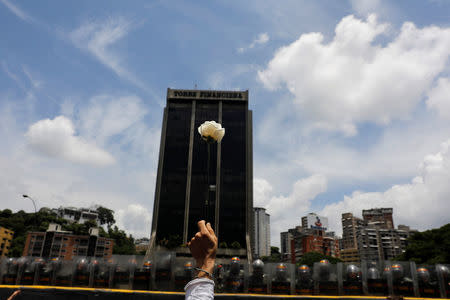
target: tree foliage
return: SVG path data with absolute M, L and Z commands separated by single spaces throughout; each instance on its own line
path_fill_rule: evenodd
M 114 226 L 114 228 L 109 227 L 108 230 L 108 237 L 114 239 L 114 243 L 113 252 L 114 254 L 118 254 L 129 255 L 136 254 L 135 246 L 134 243 L 134 239 L 131 234 L 128 237 L 124 230 L 119 230 L 118 226 Z
M 269 256 L 265 256 L 261 257 L 261 260 L 265 262 L 281 262 L 281 255 L 278 247 L 272 246 L 271 247 L 271 255 Z
M 414 261 L 418 264 L 429 264 L 446 263 L 450 262 L 450 223 L 438 228 L 416 233 L 410 236 L 408 240 L 408 245 L 404 253 L 395 259 L 407 261 L 409 260 Z
M 102 206 L 98 206 L 96 209 L 96 211 L 97 211 L 100 224 L 102 225 L 106 224 L 109 228 L 110 227 L 115 224 L 114 213 L 114 211 L 110 209 L 106 208 Z

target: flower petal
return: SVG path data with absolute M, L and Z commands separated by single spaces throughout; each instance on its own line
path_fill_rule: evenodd
M 215 140 L 219 143 L 220 143 L 225 134 L 225 128 L 221 128 L 221 129 L 216 130 L 216 135 Z

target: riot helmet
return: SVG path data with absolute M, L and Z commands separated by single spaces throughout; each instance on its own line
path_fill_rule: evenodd
M 150 270 L 152 267 L 152 261 L 150 260 L 146 260 L 143 264 L 143 269 L 146 270 Z
M 302 265 L 297 268 L 298 277 L 302 280 L 309 280 L 311 275 L 310 269 L 309 266 L 305 265 Z
M 264 262 L 262 260 L 258 259 L 253 262 L 253 272 L 257 274 L 262 274 L 264 269 Z
M 286 280 L 287 276 L 287 266 L 283 263 L 278 263 L 276 267 L 276 278 L 283 280 Z
M 191 261 L 189 261 L 184 264 L 184 269 L 185 275 L 189 277 L 193 277 L 193 274 L 194 270 L 193 265 Z
M 84 258 L 80 259 L 77 263 L 77 270 L 80 271 L 86 271 L 88 267 L 88 263 L 87 259 Z
M 13 258 L 8 258 L 6 262 L 6 264 L 7 272 L 11 274 L 17 272 L 18 266 L 17 260 Z
M 240 261 L 239 257 L 233 257 L 232 259 L 231 257 L 230 269 L 230 273 L 233 274 L 238 274 L 240 270 Z
M 450 276 L 449 277 L 450 273 L 450 272 L 448 267 L 444 265 L 438 265 L 437 268 L 438 273 L 441 273 L 444 280 L 448 280 Z
M 400 280 L 402 279 L 404 275 L 404 271 L 402 266 L 399 264 L 393 264 L 391 267 L 392 277 L 394 281 Z
M 352 281 L 358 281 L 360 278 L 360 272 L 361 274 L 359 267 L 358 267 L 355 265 L 351 264 L 347 266 L 346 270 L 346 274 L 347 280 Z
M 417 276 L 420 282 L 425 283 L 429 282 L 430 278 L 430 274 L 428 270 L 426 268 L 422 267 L 421 267 L 417 269 Z
M 319 262 L 318 266 L 319 280 L 322 281 L 328 281 L 330 276 L 330 264 L 328 260 L 326 259 L 324 259 Z

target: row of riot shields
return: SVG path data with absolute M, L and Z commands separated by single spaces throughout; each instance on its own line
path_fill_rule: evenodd
M 216 293 L 238 293 L 298 295 L 364 295 L 385 296 L 392 295 L 410 297 L 450 298 L 450 265 L 417 265 L 413 262 L 394 262 L 386 261 L 379 263 L 362 262 L 358 264 L 338 263 L 333 265 L 326 260 L 315 263 L 312 267 L 305 265 L 296 266 L 288 263 L 264 263 L 260 260 L 255 260 L 251 265 L 237 257 L 230 259 L 218 259 L 214 272 L 215 286 Z M 188 258 L 177 257 L 171 252 L 154 253 L 151 260 L 145 261 L 142 256 L 114 256 L 109 260 L 81 257 L 69 261 L 58 259 L 47 259 L 27 257 L 3 259 L 0 263 L 0 285 L 43 285 L 145 290 L 168 291 L 183 291 L 185 285 L 195 277 L 194 262 Z
M 338 263 L 333 265 L 326 260 L 315 263 L 312 268 L 306 265 L 297 266 L 286 263 L 264 263 L 260 260 L 254 261 L 252 265 L 248 267 L 240 262 L 238 258 L 234 258 L 227 264 L 218 264 L 215 271 L 216 293 L 239 293 L 298 295 L 362 295 L 385 296 L 393 295 L 409 297 L 450 298 L 450 278 L 449 265 L 424 265 L 418 266 L 413 262 L 395 262 L 385 261 L 381 263 L 369 263 L 364 261 L 358 264 Z

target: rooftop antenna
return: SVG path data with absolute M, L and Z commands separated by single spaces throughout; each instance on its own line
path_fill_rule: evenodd
M 197 90 L 197 83 L 194 83 L 194 89 Z

